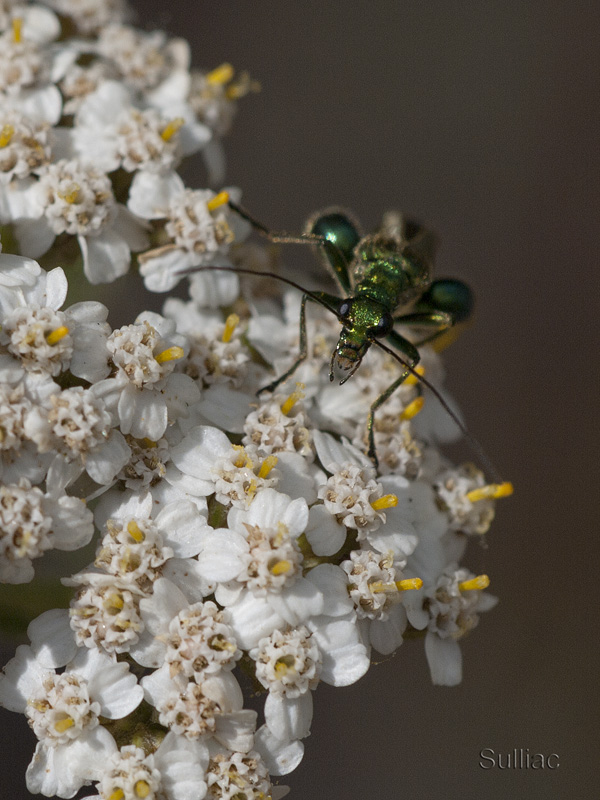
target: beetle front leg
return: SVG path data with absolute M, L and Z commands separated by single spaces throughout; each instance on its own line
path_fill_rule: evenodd
M 420 355 L 416 347 L 409 341 L 393 330 L 385 339 L 405 356 L 408 365 L 397 379 L 380 394 L 371 405 L 367 421 L 368 449 L 368 456 L 373 462 L 376 468 L 379 466 L 376 450 L 374 436 L 374 428 L 375 412 L 393 393 L 404 381 L 411 373 L 411 369 L 417 365 L 420 359 Z

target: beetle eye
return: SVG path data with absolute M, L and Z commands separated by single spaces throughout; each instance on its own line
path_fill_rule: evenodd
M 377 338 L 381 338 L 387 336 L 392 331 L 394 322 L 391 313 L 385 312 L 380 318 L 375 326 L 369 329 L 370 336 Z
M 350 312 L 352 303 L 351 299 L 343 299 L 340 304 L 337 311 L 339 317 L 343 319 L 347 318 Z

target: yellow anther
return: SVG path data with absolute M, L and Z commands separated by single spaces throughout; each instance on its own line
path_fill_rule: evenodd
M 47 334 L 45 338 L 47 343 L 52 346 L 56 344 L 69 334 L 69 328 L 65 326 L 60 326 L 48 334 Z
M 409 386 L 416 385 L 419 381 L 416 375 L 411 373 L 403 382 L 403 386 Z M 420 376 L 423 376 L 425 373 L 425 369 L 421 364 L 415 368 L 415 372 Z
M 487 588 L 490 584 L 490 580 L 488 576 L 483 574 L 472 579 L 464 581 L 458 584 L 459 591 L 482 590 Z
M 13 41 L 17 44 L 22 42 L 22 31 L 23 19 L 19 17 L 12 18 Z
M 272 469 L 275 467 L 278 462 L 278 457 L 271 455 L 266 457 L 262 463 L 258 475 L 259 478 L 263 479 L 267 478 Z
M 222 85 L 227 83 L 234 77 L 234 69 L 232 65 L 226 62 L 205 75 L 206 81 L 211 84 L 216 85 Z
M 148 449 L 156 448 L 157 446 L 157 442 L 152 440 L 148 438 L 143 438 L 139 440 L 140 442 L 143 446 L 144 447 Z
M 374 501 L 370 504 L 374 511 L 378 511 L 397 506 L 398 502 L 397 496 L 393 494 L 388 494 L 381 497 Z
M 58 720 L 54 725 L 55 730 L 59 733 L 63 733 L 75 724 L 74 720 L 70 717 L 65 717 L 65 718 Z
M 296 383 L 296 390 L 292 392 L 280 407 L 283 414 L 287 416 L 293 407 L 297 402 L 305 397 L 304 391 L 302 391 L 305 387 L 305 385 L 301 383 Z
M 419 396 L 410 403 L 405 408 L 400 415 L 400 420 L 405 421 L 409 420 L 413 418 L 422 410 L 424 403 L 424 396 Z
M 68 204 L 72 205 L 76 204 L 80 202 L 81 196 L 81 188 L 77 183 L 73 183 L 68 191 L 62 192 L 57 192 L 58 196 L 62 199 Z
M 247 461 L 247 457 L 245 449 L 243 445 L 233 445 L 233 449 L 239 452 L 233 463 L 236 468 L 241 468 L 245 466 Z
M 504 482 L 500 484 L 489 484 L 471 491 L 466 494 L 467 499 L 473 503 L 485 499 L 496 499 L 511 496 L 514 490 L 511 482 Z
M 288 673 L 289 669 L 287 665 L 284 661 L 280 660 L 276 662 L 274 667 L 274 671 L 277 677 L 281 679 Z
M 134 789 L 136 797 L 145 798 L 149 795 L 151 790 L 150 786 L 145 780 L 140 780 L 135 783 Z
M 123 789 L 117 788 L 108 796 L 107 800 L 122 800 L 125 796 Z
M 209 211 L 211 212 L 215 210 L 221 206 L 227 204 L 230 197 L 228 191 L 221 191 L 212 198 L 206 204 Z
M 237 314 L 233 313 L 226 318 L 225 327 L 222 336 L 222 343 L 229 343 L 232 337 L 234 332 L 240 321 L 240 318 Z
M 419 590 L 423 585 L 423 581 L 419 578 L 412 578 L 410 579 L 406 579 L 395 582 L 397 589 L 402 591 Z
M 7 124 L 3 125 L 0 131 L 0 148 L 6 147 L 10 142 L 14 134 L 14 126 Z
M 155 356 L 155 360 L 160 364 L 171 361 L 178 360 L 184 357 L 184 351 L 181 347 L 177 346 L 172 347 L 168 348 Z
M 270 567 L 270 571 L 272 575 L 277 576 L 290 572 L 292 568 L 292 563 L 288 560 L 280 560 Z
M 124 601 L 122 595 L 115 592 L 106 597 L 104 601 L 104 606 L 107 610 L 110 609 L 116 609 L 121 610 L 124 606 Z
M 185 123 L 185 121 L 181 116 L 170 121 L 165 127 L 160 134 L 162 139 L 167 142 L 174 136 Z
M 127 530 L 130 535 L 134 540 L 137 544 L 145 540 L 145 536 L 143 532 L 135 520 L 130 520 L 127 526 Z
M 247 488 L 245 489 L 245 493 L 248 498 L 252 499 L 256 493 L 258 486 L 256 480 L 252 479 L 249 484 Z

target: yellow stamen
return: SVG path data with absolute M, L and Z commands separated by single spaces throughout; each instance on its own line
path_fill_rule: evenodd
M 440 353 L 446 349 L 456 341 L 464 330 L 466 330 L 472 322 L 468 321 L 455 325 L 445 331 L 439 336 L 431 342 L 431 347 L 436 353 Z
M 278 457 L 271 455 L 266 457 L 262 463 L 258 474 L 258 478 L 265 479 L 278 462 Z
M 287 416 L 293 407 L 297 402 L 305 397 L 304 391 L 302 391 L 305 387 L 305 385 L 301 383 L 296 383 L 297 391 L 292 392 L 284 402 L 281 406 L 281 412 Z
M 145 536 L 143 532 L 135 520 L 131 520 L 127 525 L 127 530 L 130 535 L 134 540 L 137 544 L 145 540 Z
M 143 438 L 139 441 L 144 447 L 149 449 L 156 448 L 158 443 L 148 438 Z
M 464 581 L 458 584 L 459 591 L 481 590 L 485 589 L 490 585 L 490 580 L 488 576 L 483 574 L 472 579 Z
M 240 321 L 240 318 L 237 314 L 233 313 L 226 318 L 225 327 L 222 336 L 222 343 L 229 343 L 231 339 L 236 328 Z
M 47 334 L 45 338 L 47 343 L 52 346 L 56 344 L 69 334 L 69 328 L 65 326 L 60 326 L 48 334 Z
M 254 465 L 252 460 L 245 449 L 243 445 L 233 445 L 234 450 L 238 451 L 239 455 L 238 456 L 233 463 L 238 468 L 248 467 L 248 468 L 252 469 Z
M 424 582 L 419 578 L 411 578 L 398 581 L 385 583 L 381 581 L 375 581 L 368 584 L 369 590 L 373 593 L 384 593 L 382 592 L 394 593 L 398 591 L 403 591 L 416 590 L 421 588 Z
M 14 126 L 7 124 L 3 125 L 0 131 L 0 148 L 6 147 L 10 142 L 14 134 Z
M 143 799 L 147 797 L 150 793 L 150 787 L 148 783 L 144 780 L 140 780 L 136 782 L 134 789 L 136 796 Z
M 104 606 L 107 610 L 112 609 L 116 609 L 121 610 L 124 606 L 124 601 L 122 595 L 115 592 L 107 596 L 104 601 Z
M 245 491 L 247 497 L 252 498 L 253 498 L 257 490 L 257 483 L 253 478 Z
M 403 386 L 410 386 L 415 385 L 419 382 L 417 376 L 411 373 L 403 382 Z M 415 372 L 420 376 L 423 376 L 425 373 L 425 369 L 421 364 L 415 368 Z
M 212 198 L 206 204 L 209 211 L 211 212 L 215 210 L 229 201 L 229 193 L 226 191 L 221 191 Z
M 424 396 L 419 396 L 410 403 L 407 406 L 400 415 L 400 420 L 403 421 L 409 420 L 413 418 L 422 410 L 424 403 Z
M 63 733 L 75 724 L 74 720 L 70 717 L 66 717 L 57 721 L 54 725 L 55 730 L 59 733 Z
M 19 17 L 15 17 L 12 21 L 13 39 L 15 44 L 21 43 L 22 39 L 22 30 L 23 20 Z
M 126 796 L 125 795 L 122 789 L 118 788 L 117 788 L 108 796 L 107 800 L 122 800 Z
M 155 356 L 155 360 L 160 364 L 167 362 L 181 359 L 184 355 L 184 350 L 180 347 L 175 346 L 168 348 Z
M 389 508 L 397 506 L 398 502 L 397 496 L 393 494 L 388 494 L 379 498 L 371 503 L 372 510 L 378 511 Z
M 511 482 L 505 482 L 500 484 L 489 484 L 471 491 L 466 494 L 467 499 L 472 503 L 485 499 L 496 499 L 511 496 L 514 490 Z
M 64 192 L 57 192 L 58 196 L 62 199 L 68 204 L 72 205 L 76 204 L 80 202 L 81 192 L 81 188 L 77 183 L 73 183 L 68 191 Z
M 395 582 L 395 584 L 398 590 L 405 591 L 416 590 L 420 589 L 423 585 L 422 579 L 418 578 L 412 578 L 410 579 L 406 579 Z
M 170 141 L 170 140 L 179 130 L 183 126 L 185 122 L 184 118 L 179 117 L 170 121 L 163 130 L 160 135 L 162 139 L 166 142 Z
M 207 83 L 218 85 L 222 85 L 227 83 L 234 77 L 234 69 L 232 65 L 226 62 L 205 75 Z
M 272 575 L 276 576 L 288 573 L 292 568 L 292 563 L 288 560 L 280 560 L 270 567 L 270 571 Z
M 277 677 L 281 679 L 283 677 L 288 673 L 289 669 L 287 665 L 284 661 L 278 660 L 275 665 L 274 670 Z

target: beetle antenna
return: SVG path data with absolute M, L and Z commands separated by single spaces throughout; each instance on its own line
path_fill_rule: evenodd
M 436 396 L 442 406 L 459 428 L 467 441 L 468 444 L 495 483 L 502 484 L 502 479 L 498 471 L 491 461 L 480 443 L 468 430 L 464 424 L 450 406 L 438 389 L 428 380 L 423 376 L 407 361 L 402 358 L 392 349 L 388 347 L 378 340 L 372 342 L 390 355 L 401 364 L 414 376 Z
M 176 274 L 181 275 L 187 275 L 202 271 L 218 271 L 255 276 L 272 278 L 293 287 L 308 297 L 316 303 L 324 307 L 332 313 L 339 319 L 339 315 L 336 309 L 329 305 L 320 297 L 316 294 L 306 289 L 291 279 L 284 277 L 268 271 L 259 271 L 247 268 L 220 266 L 200 266 L 187 269 Z

